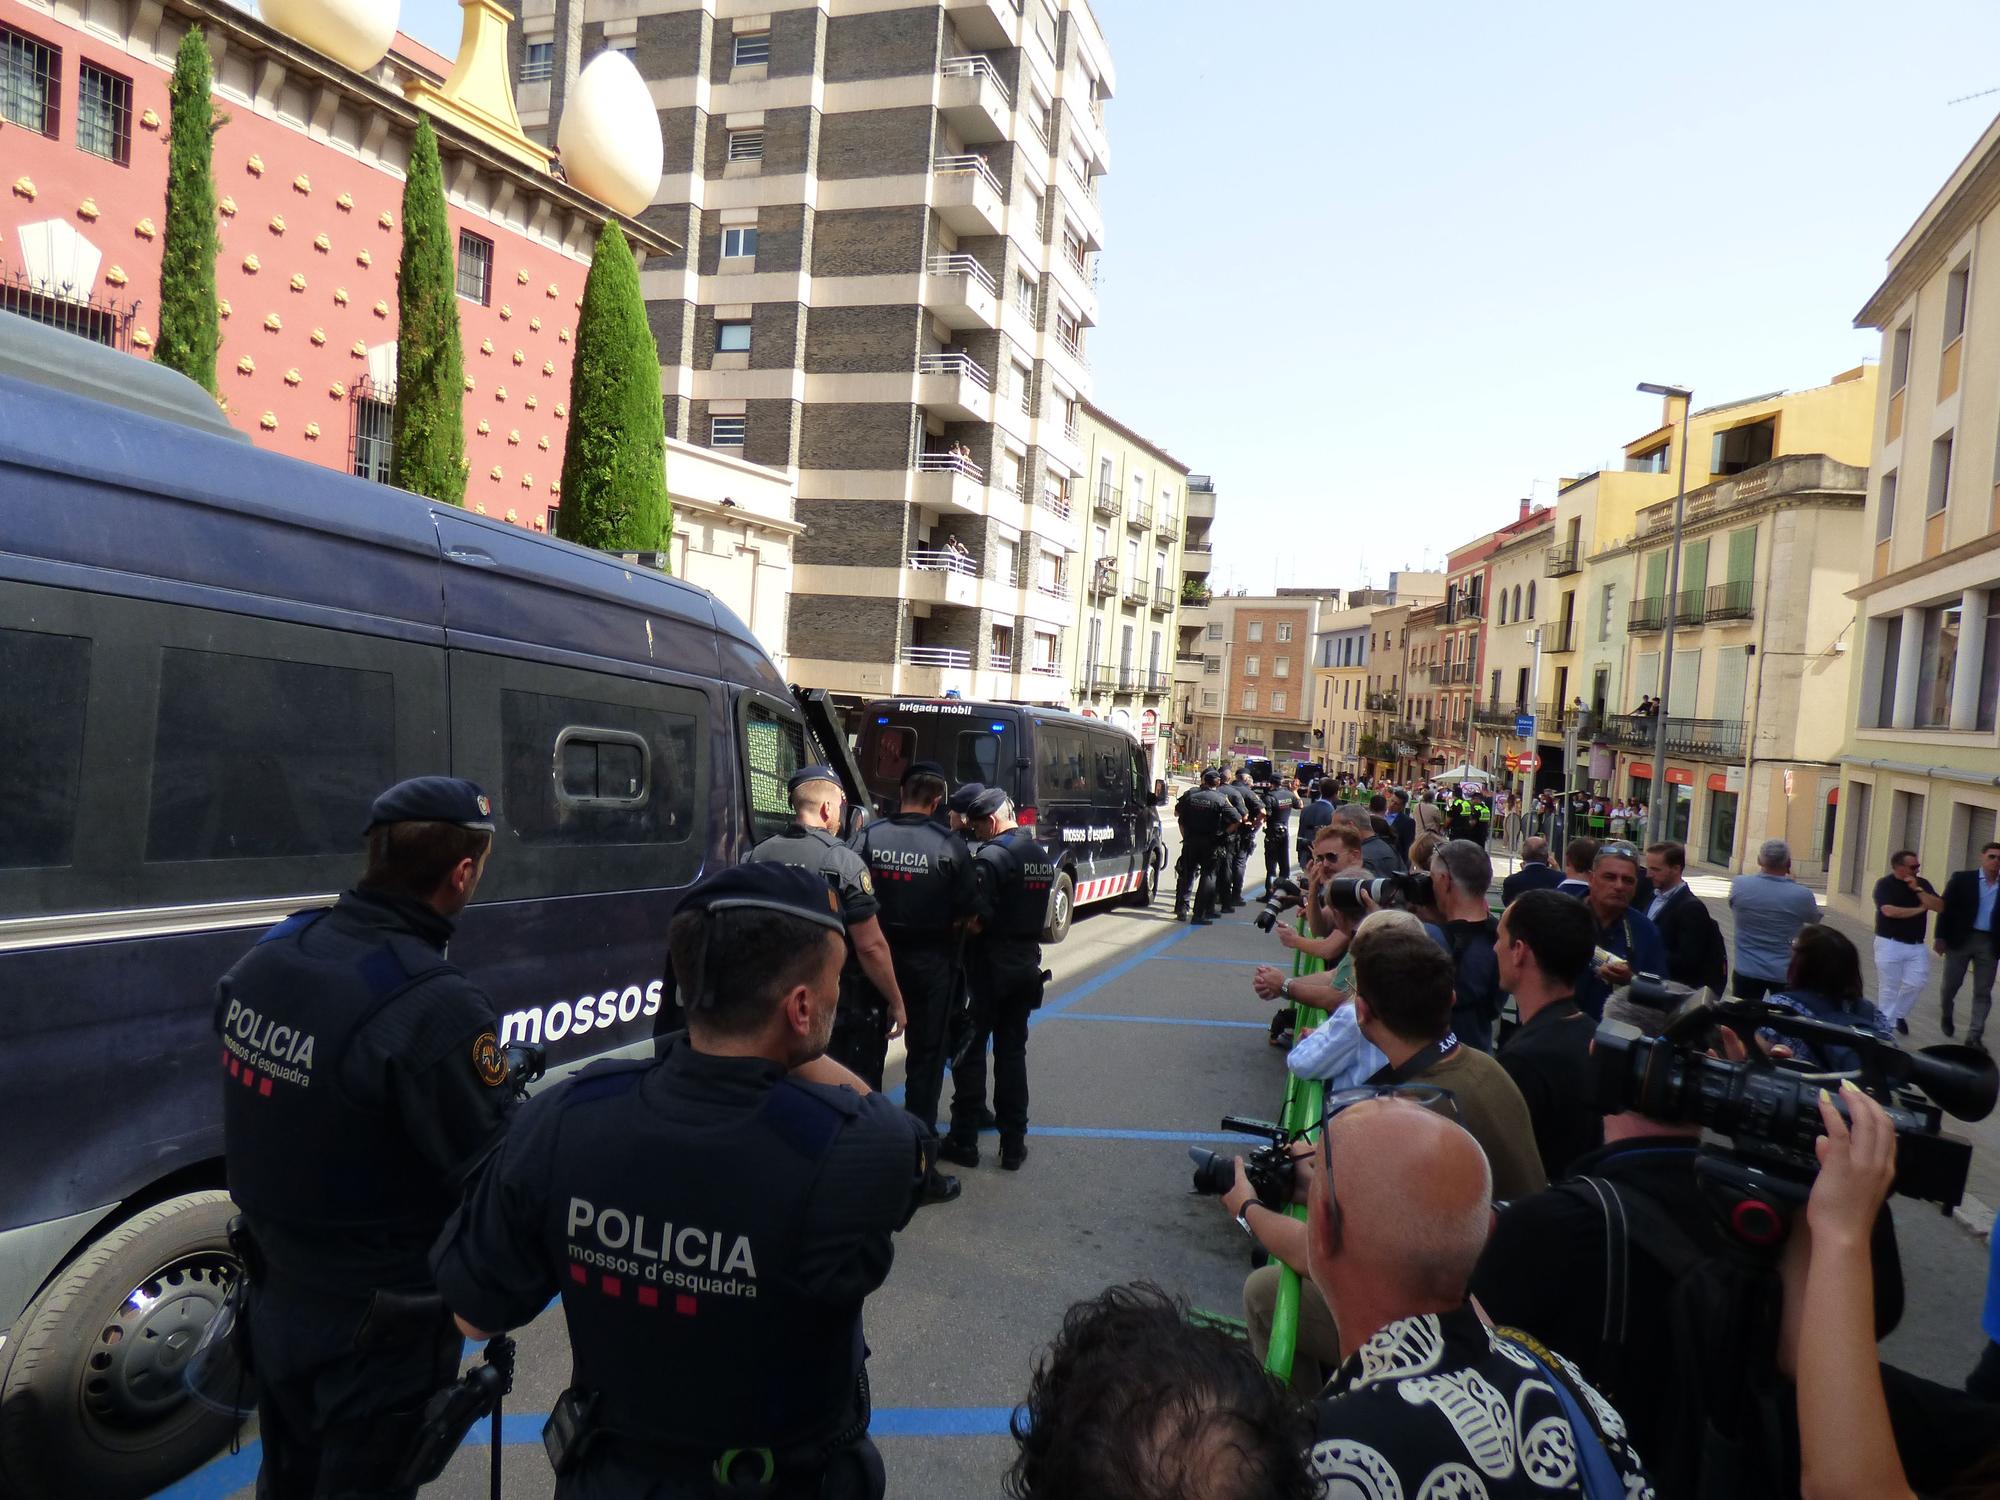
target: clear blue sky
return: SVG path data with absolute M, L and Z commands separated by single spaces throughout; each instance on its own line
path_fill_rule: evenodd
M 1997 111 L 2000 94 L 1950 106 L 1954 97 L 2000 86 L 2000 7 L 1963 0 L 1925 0 L 1919 38 L 1890 25 L 1879 0 L 1645 7 L 1592 0 L 1356 7 L 1315 0 L 1092 0 L 1116 59 L 1100 323 L 1090 338 L 1098 402 L 1219 484 L 1218 584 L 1354 583 L 1424 561 L 1514 515 L 1521 496 L 1553 500 L 1555 479 L 1614 462 L 1624 442 L 1656 424 L 1658 401 L 1631 391 L 1638 380 L 1692 384 L 1699 406 L 1771 389 L 1810 387 L 1878 352 L 1850 320 L 1880 279 L 1886 254 Z M 405 0 L 402 28 L 450 54 L 460 22 L 453 0 Z

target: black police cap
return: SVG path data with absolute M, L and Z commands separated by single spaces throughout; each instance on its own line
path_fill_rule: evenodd
M 814 782 L 827 782 L 839 786 L 839 779 L 835 772 L 828 766 L 816 764 L 802 767 L 791 775 L 787 784 L 788 795 L 796 793 L 801 786 Z
M 1221 773 L 1212 767 L 1201 771 L 1200 784 L 1205 787 L 1215 787 L 1221 782 Z
M 701 880 L 682 898 L 681 911 L 767 910 L 793 916 L 837 932 L 845 932 L 837 896 L 823 876 L 798 866 L 760 862 L 723 868 Z
M 971 818 L 986 818 L 996 814 L 1010 801 L 1003 789 L 993 787 L 983 789 L 971 802 L 965 815 Z
M 489 832 L 494 830 L 492 801 L 482 788 L 470 781 L 444 776 L 421 776 L 400 782 L 379 796 L 371 806 L 367 833 L 380 826 L 405 822 L 441 822 Z
M 949 799 L 950 810 L 963 816 L 969 815 L 972 802 L 988 789 L 984 784 L 976 781 L 965 783 L 952 792 Z
M 901 785 L 906 786 L 915 777 L 926 775 L 948 782 L 949 778 L 945 770 L 939 763 L 929 760 L 919 760 L 911 763 L 901 777 Z

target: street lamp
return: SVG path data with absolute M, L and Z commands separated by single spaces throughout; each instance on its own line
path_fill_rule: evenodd
M 1665 840 L 1669 800 L 1665 788 L 1666 741 L 1671 682 L 1686 492 L 1687 457 L 1690 440 L 1691 388 L 1643 382 L 1636 387 L 1639 392 L 1683 400 L 1680 440 L 1679 477 L 1670 544 L 1659 697 L 1654 716 L 1654 750 L 1649 802 L 1648 843 Z

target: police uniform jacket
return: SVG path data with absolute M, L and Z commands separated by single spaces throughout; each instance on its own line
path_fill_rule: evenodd
M 1046 923 L 1049 898 L 1056 875 L 1055 861 L 1029 830 L 1016 826 L 981 844 L 975 860 L 979 888 L 982 931 L 973 948 L 972 967 L 991 973 L 1005 985 L 1038 981 L 1041 967 L 1040 935 Z
M 215 1020 L 221 1043 L 227 1185 L 262 1249 L 273 1282 L 327 1294 L 364 1296 L 376 1289 L 413 1290 L 429 1286 L 427 1252 L 472 1171 L 503 1133 L 514 1104 L 493 1006 L 484 993 L 444 957 L 453 923 L 422 901 L 380 890 L 348 891 L 331 909 L 298 912 L 268 931 L 219 982 Z
M 1275 836 L 1283 836 L 1288 833 L 1291 816 L 1300 806 L 1300 801 L 1295 793 L 1284 787 L 1274 787 L 1264 793 L 1263 797 L 1269 821 L 1268 831 Z
M 1185 839 L 1210 844 L 1217 840 L 1240 820 L 1235 803 L 1218 788 L 1194 788 L 1182 794 L 1176 803 L 1174 811 Z
M 866 863 L 879 907 L 879 919 L 893 950 L 949 946 L 956 941 L 958 922 L 974 913 L 976 897 L 971 853 L 963 838 L 921 813 L 901 813 L 866 825 L 856 836 L 853 851 Z
M 880 907 L 868 866 L 854 850 L 822 830 L 796 823 L 756 846 L 747 858 L 752 863 L 779 863 L 807 869 L 823 875 L 840 900 L 842 920 L 849 928 L 879 914 Z
M 911 1218 L 923 1179 L 922 1128 L 886 1095 L 803 1082 L 772 1061 L 698 1052 L 681 1032 L 649 1063 L 600 1063 L 535 1097 L 440 1239 L 434 1257 L 438 1288 L 451 1308 L 475 1326 L 499 1330 L 527 1324 L 559 1292 L 568 1324 L 576 1390 L 598 1395 L 596 1426 L 645 1453 L 711 1458 L 727 1448 L 801 1448 L 824 1442 L 853 1421 L 863 1360 L 862 1303 L 890 1273 L 893 1233 Z
M 1245 788 L 1230 784 L 1226 784 L 1218 789 L 1232 804 L 1240 821 L 1248 825 L 1259 809 L 1252 807 L 1252 796 Z

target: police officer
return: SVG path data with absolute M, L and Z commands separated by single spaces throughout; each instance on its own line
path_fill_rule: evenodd
M 951 1006 L 961 964 L 964 926 L 977 907 L 971 854 L 963 838 L 940 825 L 934 816 L 947 797 L 947 784 L 941 766 L 918 760 L 904 773 L 898 814 L 867 824 L 855 838 L 854 849 L 868 865 L 881 908 L 880 920 L 889 943 L 896 978 L 907 1010 L 905 1108 L 934 1134 L 945 1066 Z M 933 1171 L 926 1182 L 926 1202 L 948 1202 L 960 1193 L 956 1178 Z
M 1225 781 L 1220 788 L 1230 800 L 1238 813 L 1239 823 L 1228 838 L 1228 871 L 1227 890 L 1221 908 L 1225 914 L 1242 905 L 1245 899 L 1243 889 L 1247 863 L 1257 827 L 1262 817 L 1262 803 L 1251 786 L 1247 770 L 1239 768 L 1233 781 Z
M 972 842 L 968 814 L 973 802 L 987 789 L 983 783 L 972 781 L 963 784 L 951 793 L 948 801 L 950 830 Z
M 940 1147 L 939 1156 L 969 1168 L 979 1165 L 978 1132 L 986 1110 L 986 1047 L 990 1038 L 993 1057 L 993 1112 L 998 1121 L 1002 1169 L 1018 1170 L 1025 1161 L 1029 1098 L 1025 1057 L 1030 1015 L 1042 1002 L 1045 980 L 1040 941 L 1056 871 L 1055 861 L 1030 832 L 1018 826 L 1012 803 L 1000 788 L 988 788 L 973 802 L 968 814 L 979 843 L 975 864 L 979 894 L 979 933 L 969 946 L 967 972 L 973 986 L 975 1029 L 969 1050 L 955 1066 L 951 1132 Z
M 1189 885 L 1194 887 L 1193 925 L 1207 925 L 1222 897 L 1227 836 L 1239 821 L 1235 804 L 1222 793 L 1220 772 L 1212 768 L 1202 771 L 1199 787 L 1184 792 L 1173 808 L 1181 834 L 1181 847 L 1176 869 L 1176 880 L 1175 920 L 1189 919 Z
M 822 876 L 839 896 L 850 949 L 842 977 L 841 1001 L 829 1054 L 877 1089 L 881 1088 L 888 1041 L 904 1034 L 908 1021 L 895 976 L 889 946 L 878 919 L 879 906 L 869 870 L 858 854 L 837 839 L 846 798 L 835 773 L 823 764 L 803 767 L 789 778 L 788 790 L 796 822 L 756 847 L 748 857 L 752 863 L 780 863 L 808 869 Z M 862 979 L 873 989 L 864 995 Z
M 1268 900 L 1272 880 L 1289 878 L 1290 858 L 1290 821 L 1293 814 L 1302 805 L 1288 778 L 1279 780 L 1262 790 L 1265 809 L 1264 852 L 1266 871 L 1266 896 Z
M 888 1276 L 892 1232 L 906 1225 L 917 1204 L 926 1146 L 919 1123 L 827 1056 L 845 948 L 838 899 L 819 876 L 781 863 L 723 868 L 687 893 L 668 931 L 689 1024 L 650 1062 L 603 1062 L 539 1094 L 440 1238 L 433 1256 L 439 1288 L 469 1338 L 528 1323 L 559 1292 L 564 1301 L 573 1383 L 556 1404 L 545 1438 L 557 1467 L 557 1497 L 709 1497 L 741 1493 L 779 1500 L 873 1500 L 885 1492 L 880 1456 L 869 1439 L 862 1303 Z
M 267 1500 L 357 1494 L 414 1495 L 394 1482 L 418 1434 L 425 1400 L 456 1376 L 461 1340 L 433 1287 L 427 1254 L 473 1170 L 498 1145 L 515 1105 L 492 1002 L 445 955 L 456 919 L 474 895 L 493 842 L 492 804 L 477 785 L 430 775 L 388 789 L 371 807 L 365 873 L 331 908 L 298 912 L 271 928 L 218 983 L 215 1023 L 220 1032 L 227 1187 L 243 1214 L 234 1234 L 246 1265 L 251 1352 L 263 1444 L 257 1494 Z

